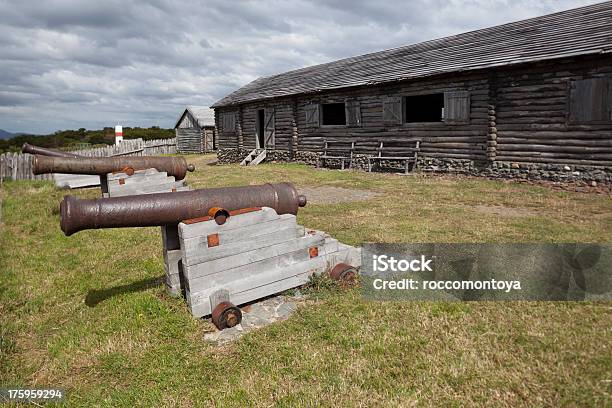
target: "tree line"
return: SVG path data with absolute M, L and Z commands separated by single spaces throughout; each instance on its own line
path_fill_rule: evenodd
M 88 130 L 81 128 L 77 130 L 65 130 L 57 131 L 52 134 L 44 135 L 31 135 L 25 134 L 13 137 L 12 139 L 0 140 L 0 153 L 20 151 L 24 142 L 43 147 L 65 150 L 74 150 L 114 144 L 114 140 L 115 136 L 113 127 L 105 127 L 104 129 L 98 130 Z M 131 127 L 123 127 L 123 135 L 124 139 L 133 139 L 142 138 L 143 140 L 164 139 L 175 137 L 174 129 L 165 129 L 155 126 L 149 128 Z

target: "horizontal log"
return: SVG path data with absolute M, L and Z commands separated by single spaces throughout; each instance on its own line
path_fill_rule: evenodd
M 382 141 L 386 143 L 389 142 L 396 142 L 400 143 L 418 140 L 429 143 L 462 142 L 472 142 L 477 143 L 486 140 L 487 136 L 481 133 L 477 135 L 471 136 L 435 135 L 429 135 L 429 137 L 424 137 L 412 135 L 399 136 L 382 134 L 369 137 L 353 137 L 349 136 L 343 137 L 316 137 L 300 138 L 300 143 L 317 143 L 321 144 L 325 141 L 332 142 L 355 142 L 357 145 L 362 144 L 371 144 L 375 145 Z
M 557 83 L 559 84 L 549 83 L 551 84 L 527 85 L 505 86 L 497 86 L 497 95 L 505 95 L 518 93 L 523 94 L 544 94 L 548 92 L 565 92 L 567 89 L 567 85 L 564 83 Z
M 432 144 L 423 142 L 420 146 L 423 151 L 441 150 L 451 148 L 467 148 L 472 149 L 476 148 L 479 149 L 484 148 L 484 141 L 473 143 L 438 143 Z
M 612 160 L 590 160 L 574 159 L 552 158 L 547 158 L 522 156 L 513 156 L 496 154 L 496 161 L 519 162 L 541 163 L 554 164 L 571 164 L 575 165 L 596 166 L 602 166 L 608 167 L 612 166 Z
M 540 144 L 547 145 L 553 145 L 585 147 L 608 147 L 612 146 L 612 139 L 608 138 L 607 139 L 603 138 L 598 140 L 574 139 L 560 138 L 541 138 L 531 137 L 527 138 L 507 137 L 505 136 L 498 139 L 498 142 L 502 144 L 522 144 L 531 146 Z
M 441 155 L 439 156 L 449 155 L 449 157 L 454 154 L 465 154 L 480 155 L 484 155 L 485 151 L 484 147 L 479 149 L 467 148 L 451 148 L 441 149 L 421 148 L 420 150 L 423 155 L 427 155 L 434 154 Z
M 549 106 L 565 106 L 567 100 L 567 96 L 562 96 L 554 98 L 537 98 L 533 97 L 527 100 L 522 101 L 520 100 L 508 100 L 498 99 L 496 107 L 498 111 L 500 110 L 518 107 L 520 108 L 529 106 L 531 110 L 531 108 L 538 109 L 545 108 Z
M 500 129 L 498 132 L 498 137 L 520 138 L 553 139 L 610 139 L 610 133 L 607 133 L 595 131 L 588 132 L 584 131 L 558 131 L 536 130 L 513 131 Z
M 559 118 L 559 122 L 565 122 L 566 114 L 565 109 L 554 110 L 550 109 L 551 110 L 517 111 L 507 111 L 499 112 L 497 116 L 498 122 L 506 122 L 510 119 L 517 118 L 533 118 L 534 122 L 536 122 L 541 118 Z
M 534 94 L 518 92 L 512 93 L 508 93 L 497 96 L 498 105 L 506 101 L 516 101 L 527 100 L 525 101 L 542 100 L 548 98 L 566 98 L 567 94 L 566 90 L 562 90 L 564 91 L 546 92 Z
M 590 153 L 586 154 L 580 153 L 547 152 L 523 151 L 518 151 L 514 150 L 510 151 L 505 150 L 500 150 L 500 146 L 498 144 L 497 149 L 498 154 L 504 153 L 505 155 L 519 157 L 529 157 L 552 158 L 562 158 L 582 160 L 596 160 L 600 159 L 607 160 L 612 160 L 612 153 Z
M 482 160 L 486 159 L 486 155 L 484 151 L 472 153 L 455 153 L 451 152 L 437 153 L 429 153 L 420 155 L 424 157 L 439 158 L 463 159 L 478 160 Z
M 522 104 L 508 105 L 502 105 L 500 104 L 497 111 L 497 115 L 503 117 L 511 113 L 520 114 L 530 113 L 534 114 L 540 112 L 545 112 L 549 111 L 554 112 L 561 112 L 566 113 L 567 107 L 565 103 L 560 104 L 558 103 L 545 103 L 547 104 L 535 105 L 526 105 Z
M 573 153 L 585 154 L 590 153 L 612 153 L 612 146 L 599 146 L 593 147 L 581 146 L 559 145 L 526 144 L 511 144 L 500 141 L 497 147 L 498 151 L 515 151 L 538 152 L 550 152 Z
M 536 124 L 540 125 L 549 124 L 565 124 L 565 117 L 548 117 L 526 118 L 521 118 L 517 117 L 515 118 L 505 118 L 502 120 L 498 119 L 497 125 L 498 129 L 503 129 L 504 126 L 512 124 Z
M 500 130 L 509 131 L 525 131 L 529 130 L 538 131 L 558 131 L 579 132 L 612 131 L 612 125 L 573 125 L 569 126 L 564 123 L 545 124 L 531 123 L 523 123 L 519 124 L 515 123 L 501 123 L 496 127 Z
M 372 129 L 364 128 L 359 129 L 347 128 L 340 130 L 325 130 L 313 132 L 300 132 L 299 138 L 308 138 L 323 137 L 321 138 L 366 137 L 372 138 L 389 136 L 406 137 L 432 137 L 437 135 L 450 137 L 454 135 L 461 136 L 483 136 L 487 134 L 485 126 L 470 127 L 457 126 L 457 130 L 449 126 L 440 126 L 436 128 L 425 129 L 403 128 L 391 128 L 384 130 L 377 128 Z

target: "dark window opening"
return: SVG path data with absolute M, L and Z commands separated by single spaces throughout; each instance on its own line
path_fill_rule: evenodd
M 329 103 L 325 104 L 322 104 L 322 125 L 346 125 L 345 103 Z
M 257 132 L 258 146 L 259 148 L 263 148 L 265 143 L 264 139 L 265 125 L 265 115 L 264 117 L 265 111 L 261 108 L 259 111 L 258 109 L 257 126 Z
M 443 92 L 438 94 L 417 95 L 411 96 L 406 96 L 404 102 L 405 122 L 409 123 L 422 122 L 441 122 L 443 118 L 444 98 Z

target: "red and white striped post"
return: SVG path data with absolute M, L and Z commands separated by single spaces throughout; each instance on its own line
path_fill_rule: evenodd
M 115 143 L 116 145 L 122 142 L 123 140 L 123 134 L 122 127 L 121 125 L 117 125 L 116 127 L 115 125 Z

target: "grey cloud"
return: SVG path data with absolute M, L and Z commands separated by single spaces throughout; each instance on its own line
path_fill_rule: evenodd
M 416 0 L 408 2 L 373 2 L 369 0 L 225 1 L 221 0 L 198 2 L 171 0 L 112 0 L 98 1 L 58 0 L 9 2 L 0 0 L 0 128 L 12 131 L 48 132 L 63 128 L 95 128 L 120 122 L 127 126 L 171 126 L 186 104 L 208 105 L 246 83 L 259 77 L 336 59 L 403 45 L 588 4 L 597 0 L 497 0 Z

